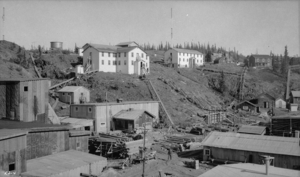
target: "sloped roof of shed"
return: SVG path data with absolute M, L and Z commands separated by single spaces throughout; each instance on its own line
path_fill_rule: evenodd
M 280 168 L 272 166 L 269 167 L 269 173 L 270 174 L 266 175 L 266 169 L 265 165 L 256 164 L 248 163 L 236 163 L 238 164 L 223 165 L 219 165 L 208 171 L 204 173 L 197 177 L 267 177 L 288 177 L 286 176 L 292 177 L 296 177 L 300 176 L 300 171 L 282 168 Z
M 0 140 L 7 139 L 19 136 L 25 135 L 29 132 L 25 130 L 13 129 L 0 129 Z
M 300 91 L 291 91 L 293 97 L 300 97 Z
M 266 127 L 262 126 L 256 126 L 242 125 L 238 131 L 238 133 L 254 134 L 260 135 L 265 131 Z
M 233 149 L 245 151 L 249 151 L 266 153 L 277 154 L 285 155 L 300 156 L 300 152 L 299 139 L 295 138 L 287 137 L 267 136 L 255 135 L 244 134 L 229 132 L 225 133 L 221 132 L 217 132 L 213 131 L 202 142 L 203 146 L 217 147 L 222 148 L 229 149 Z
M 128 41 L 130 42 L 122 42 L 115 45 L 117 46 L 128 45 L 133 43 L 137 45 L 138 47 L 138 44 L 137 43 L 133 41 Z
M 65 87 L 64 87 L 58 91 L 56 92 L 74 92 L 78 90 L 79 88 L 83 88 L 87 90 L 89 90 L 82 86 L 67 86 Z
M 115 115 L 112 117 L 119 119 L 124 119 L 129 120 L 127 119 L 135 120 L 139 118 L 143 113 L 145 113 L 149 115 L 154 118 L 155 118 L 155 116 L 147 111 L 143 110 L 123 110 L 119 112 Z
M 38 158 L 29 160 L 27 162 L 27 171 L 21 174 L 21 175 L 26 176 L 52 176 L 57 174 L 66 172 L 83 166 L 87 166 L 91 163 L 102 161 L 107 161 L 106 158 L 79 151 L 71 150 L 70 150 L 62 152 L 51 155 Z

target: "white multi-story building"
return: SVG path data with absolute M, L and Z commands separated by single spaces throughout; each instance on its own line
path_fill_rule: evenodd
M 116 45 L 116 46 L 109 45 L 93 44 L 88 43 L 83 46 L 84 51 L 83 52 L 83 65 L 86 66 L 89 64 L 91 65 L 91 70 L 95 71 L 112 72 L 119 72 L 127 74 L 135 74 L 140 75 L 144 73 L 146 74 L 150 73 L 150 65 L 149 56 L 140 48 L 138 46 L 135 42 L 125 42 Z
M 177 68 L 193 68 L 198 66 L 202 66 L 204 63 L 203 57 L 204 59 L 204 57 L 202 53 L 194 50 L 182 49 L 174 48 L 170 48 L 172 49 L 167 50 L 164 55 L 164 62 L 172 67 Z

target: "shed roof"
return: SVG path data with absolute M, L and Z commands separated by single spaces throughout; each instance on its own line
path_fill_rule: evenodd
M 200 52 L 195 50 L 183 49 L 175 48 L 171 48 L 178 52 L 185 53 L 198 54 L 203 54 Z
M 117 105 L 132 104 L 138 104 L 153 103 L 160 103 L 157 101 L 127 101 L 123 102 L 119 102 L 121 103 L 115 102 L 99 103 L 90 103 L 78 104 L 74 104 L 70 106 L 86 106 L 84 105 L 89 106 L 100 106 L 113 105 Z
M 21 174 L 23 176 L 52 176 L 72 170 L 80 167 L 90 165 L 88 164 L 93 163 L 101 161 L 107 161 L 106 158 L 79 151 L 71 150 L 70 150 L 51 155 L 38 158 L 29 160 L 27 162 L 27 171 Z
M 295 138 L 286 137 L 268 136 L 253 135 L 236 133 L 230 132 L 225 133 L 221 132 L 217 132 L 213 131 L 202 142 L 203 146 L 218 147 L 218 148 L 233 149 L 245 151 L 249 151 L 266 153 L 277 154 L 285 155 L 300 156 L 300 152 L 299 139 Z
M 51 80 L 48 78 L 0 78 L 0 82 L 24 82 L 31 81 L 46 80 Z
M 155 116 L 147 111 L 143 110 L 123 110 L 119 112 L 115 115 L 112 117 L 119 119 L 124 119 L 129 120 L 127 119 L 134 120 L 138 119 L 141 115 L 145 113 L 149 115 L 154 118 L 155 118 Z
M 29 132 L 28 131 L 16 129 L 0 129 L 0 140 L 2 140 L 7 139 L 19 136 L 25 135 Z
M 266 177 L 266 169 L 265 165 L 254 164 L 250 163 L 236 163 L 238 164 L 223 165 L 219 165 L 208 171 L 200 175 L 199 177 Z M 269 168 L 269 172 L 268 177 L 288 177 L 286 176 L 292 177 L 296 177 L 300 176 L 300 171 L 282 168 L 274 167 L 275 166 L 270 166 Z
M 238 131 L 238 133 L 253 134 L 262 135 L 263 133 L 266 129 L 266 127 L 262 126 L 256 126 L 242 125 Z
M 24 122 L 8 120 L 0 120 L 0 129 L 19 129 L 28 130 L 29 134 L 31 132 L 35 132 L 52 131 L 57 131 L 68 130 L 72 128 L 68 126 L 57 125 L 51 124 L 47 124 L 40 122 Z
M 300 91 L 291 91 L 293 97 L 300 97 Z
M 121 49 L 121 47 L 117 49 L 117 52 L 128 52 L 136 48 L 140 48 L 136 46 L 133 47 L 122 47 Z
M 88 90 L 88 89 L 82 86 L 67 86 L 63 88 L 56 92 L 76 92 L 79 88 L 83 88 L 87 90 Z
M 250 55 L 256 58 L 271 58 L 271 56 L 270 55 L 256 54 L 254 54 Z
M 118 47 L 116 46 L 110 45 L 96 44 L 88 43 L 83 46 L 84 50 L 83 52 L 89 48 L 89 47 L 93 47 L 95 49 L 100 52 L 102 51 L 107 52 L 116 52 Z
M 63 117 L 59 117 L 61 123 L 70 124 L 70 126 L 72 126 L 74 128 L 78 128 L 88 126 L 93 126 L 93 121 L 95 120 L 91 119 L 83 119 L 77 118 Z
M 255 99 L 257 99 L 262 96 L 266 96 L 273 100 L 276 100 L 274 99 L 276 98 L 271 95 L 267 93 L 262 93 L 258 95 L 258 97 L 257 95 Z
M 255 107 L 259 107 L 257 105 L 250 102 L 246 100 L 247 101 L 243 101 L 237 104 L 238 105 L 242 104 L 243 103 L 247 103 Z

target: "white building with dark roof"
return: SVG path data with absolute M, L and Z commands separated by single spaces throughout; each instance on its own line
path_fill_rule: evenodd
M 164 55 L 164 62 L 172 67 L 177 68 L 193 68 L 198 66 L 202 66 L 204 63 L 204 56 L 202 53 L 195 50 L 181 49 L 177 48 L 173 48 L 168 50 L 167 50 Z
M 128 74 L 135 74 L 140 75 L 150 73 L 150 65 L 149 56 L 147 56 L 146 52 L 141 49 L 135 42 L 123 42 L 125 43 L 120 43 L 115 46 L 111 45 L 92 44 L 90 43 L 84 45 L 83 48 L 84 49 L 83 54 L 83 62 L 84 68 L 91 64 L 91 70 L 95 71 L 110 72 L 118 72 Z

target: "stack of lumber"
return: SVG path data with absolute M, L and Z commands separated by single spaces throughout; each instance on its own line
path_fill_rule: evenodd
M 104 138 L 114 140 L 119 143 L 120 142 L 127 142 L 132 140 L 133 139 L 125 136 L 118 136 L 101 133 L 98 133 L 98 134 L 101 139 Z
M 143 145 L 144 139 L 140 139 L 142 140 L 131 141 L 129 142 L 125 142 L 126 148 L 128 148 L 128 154 L 131 155 L 137 153 L 139 153 L 139 147 L 143 147 Z M 151 144 L 146 138 L 145 140 L 145 147 L 149 148 L 151 145 Z
M 182 144 L 191 142 L 195 142 L 196 140 L 196 138 L 187 136 L 167 136 L 167 140 L 166 138 L 165 142 L 178 144 Z

